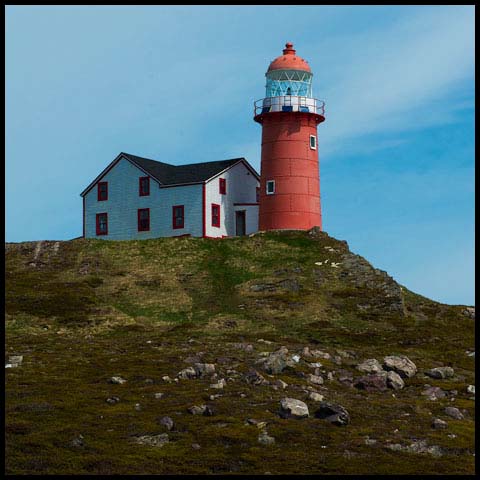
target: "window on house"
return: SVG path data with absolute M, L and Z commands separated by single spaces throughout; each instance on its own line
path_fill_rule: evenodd
M 138 209 L 138 231 L 149 231 L 150 229 L 150 219 L 149 208 L 145 208 L 147 209 Z
M 98 185 L 97 196 L 97 200 L 99 201 L 103 201 L 108 200 L 108 182 L 99 182 Z
M 275 181 L 273 180 L 267 180 L 266 185 L 266 194 L 269 195 L 274 194 L 275 192 Z
M 220 178 L 219 181 L 219 193 L 222 194 L 226 194 L 226 179 L 222 178 Z
M 100 214 L 96 214 L 96 235 L 108 235 L 108 214 L 106 213 L 98 213 Z
M 173 206 L 173 229 L 179 229 L 184 228 L 184 208 L 183 204 L 178 206 Z
M 260 187 L 256 187 L 256 202 L 259 203 L 260 197 Z
M 310 135 L 310 148 L 314 150 L 316 150 L 316 137 L 314 135 Z
M 150 179 L 147 175 L 147 177 L 140 177 L 139 180 L 139 196 L 148 196 L 150 193 Z
M 212 226 L 216 227 L 220 227 L 220 205 L 216 204 L 212 204 L 211 206 L 212 222 Z

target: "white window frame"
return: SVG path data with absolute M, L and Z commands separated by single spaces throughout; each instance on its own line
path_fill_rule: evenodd
M 267 180 L 266 183 L 266 194 L 269 195 L 273 195 L 275 192 L 275 180 Z M 273 190 L 271 191 L 269 191 L 269 187 L 268 189 L 269 184 L 273 185 Z
M 317 149 L 317 140 L 315 135 L 310 135 L 310 149 L 315 150 Z M 314 146 L 312 146 L 312 137 L 314 140 Z

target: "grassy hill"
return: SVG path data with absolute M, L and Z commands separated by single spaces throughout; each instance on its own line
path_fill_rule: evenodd
M 29 242 L 6 245 L 6 356 L 23 355 L 23 363 L 6 371 L 6 474 L 128 474 L 270 473 L 401 474 L 474 474 L 474 400 L 467 388 L 474 380 L 474 314 L 464 306 L 442 305 L 412 292 L 349 250 L 347 244 L 318 231 L 260 233 L 251 237 L 220 239 L 177 238 L 119 242 L 81 239 L 63 242 Z M 419 368 L 401 390 L 363 390 L 352 385 L 362 374 L 356 365 L 373 357 L 382 362 L 387 355 L 405 355 Z M 307 398 L 310 390 L 349 410 L 350 424 L 340 427 L 313 416 L 319 403 Z M 282 346 L 301 357 L 277 374 L 268 374 L 259 362 Z M 309 419 L 283 419 L 278 415 L 280 400 L 286 396 L 306 402 L 310 411 Z M 197 362 L 215 364 L 216 377 L 176 379 L 179 372 Z M 444 379 L 428 378 L 423 372 L 441 366 L 453 366 L 455 376 Z M 161 447 L 135 443 L 141 437 L 167 433 L 169 442 Z M 268 434 L 276 439 L 273 445 L 258 443 L 259 428 L 250 419 L 266 422 Z M 253 386 L 246 379 L 247 372 L 255 368 L 270 384 Z M 411 446 L 420 440 L 437 447 L 440 454 L 418 453 Z M 432 401 L 422 393 L 428 386 L 441 387 L 445 397 Z M 187 408 L 204 404 L 210 405 L 214 415 L 192 415 Z M 447 406 L 457 407 L 465 416 L 461 421 L 444 414 Z M 316 361 L 322 363 L 315 372 L 324 378 L 322 386 L 309 382 Z M 324 352 L 322 359 L 309 358 L 303 347 Z M 432 429 L 433 417 L 448 421 L 445 429 Z M 169 431 L 159 421 L 168 415 L 176 425 Z M 109 383 L 111 376 L 120 376 L 128 381 L 121 385 Z M 209 387 L 223 377 L 227 384 L 222 390 Z M 274 383 L 280 379 L 289 384 L 284 390 Z

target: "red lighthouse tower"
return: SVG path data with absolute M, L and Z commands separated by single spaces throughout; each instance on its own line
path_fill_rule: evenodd
M 306 61 L 297 56 L 292 43 L 287 43 L 282 55 L 271 62 L 266 74 L 266 98 L 256 101 L 254 105 L 254 120 L 262 125 L 261 175 L 259 205 L 259 230 L 289 229 L 306 230 L 316 226 L 322 227 L 321 219 L 317 125 L 325 120 L 324 113 L 324 102 L 314 99 L 312 95 L 312 72 Z

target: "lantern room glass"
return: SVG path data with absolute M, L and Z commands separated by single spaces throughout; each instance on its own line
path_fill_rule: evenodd
M 307 97 L 312 98 L 312 79 L 313 75 L 309 72 L 297 70 L 272 70 L 266 74 L 267 81 L 266 84 L 266 97 L 291 96 Z

